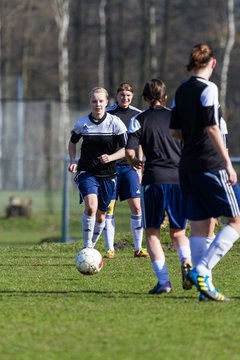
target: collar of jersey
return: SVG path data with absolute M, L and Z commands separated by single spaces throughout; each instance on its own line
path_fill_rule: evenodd
M 118 103 L 117 104 L 117 110 L 124 112 L 125 111 L 129 110 L 129 107 L 125 108 L 120 107 Z
M 100 124 L 106 119 L 107 115 L 107 113 L 105 113 L 103 117 L 100 119 L 95 119 L 92 114 L 91 112 L 89 115 L 89 117 L 90 121 L 94 123 L 95 125 L 99 125 Z

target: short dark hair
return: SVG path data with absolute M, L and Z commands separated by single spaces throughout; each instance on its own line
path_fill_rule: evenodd
M 162 106 L 165 106 L 166 104 L 167 90 L 165 85 L 164 82 L 158 79 L 153 79 L 151 80 L 145 84 L 142 94 L 142 95 L 145 100 L 149 100 L 151 103 L 153 107 L 158 100 Z

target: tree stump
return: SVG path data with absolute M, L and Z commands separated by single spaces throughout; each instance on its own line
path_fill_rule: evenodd
M 30 218 L 32 213 L 32 200 L 27 198 L 23 198 L 11 196 L 9 199 L 9 204 L 6 208 L 6 218 L 14 218 L 21 217 Z

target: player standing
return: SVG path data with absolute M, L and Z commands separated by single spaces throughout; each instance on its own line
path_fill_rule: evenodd
M 191 235 L 189 240 L 190 240 L 191 255 L 192 259 L 193 265 L 198 264 L 198 263 L 205 252 L 208 249 L 215 237 L 215 228 L 217 221 L 214 217 L 209 219 L 208 229 L 206 229 L 206 237 L 198 236 L 197 237 L 195 233 L 195 236 Z M 219 127 L 223 140 L 224 144 L 228 149 L 228 136 L 227 138 L 228 133 L 226 121 L 221 117 Z M 205 301 L 209 300 L 206 296 L 200 293 L 199 297 L 199 301 Z M 210 282 L 212 279 L 212 273 L 210 270 L 208 276 L 209 274 Z M 221 116 L 221 112 L 220 111 L 220 116 Z
M 115 226 L 114 213 L 117 198 L 121 201 L 127 200 L 131 213 L 131 228 L 134 245 L 134 257 L 149 257 L 148 253 L 142 246 L 143 230 L 142 226 L 141 205 L 140 199 L 141 193 L 141 187 L 140 182 L 141 172 L 131 168 L 125 157 L 117 162 L 117 182 L 116 189 L 108 210 L 106 218 L 106 224 L 104 230 L 104 235 L 107 252 L 106 258 L 111 258 L 115 257 L 114 246 Z M 128 129 L 131 118 L 142 112 L 131 105 L 134 93 L 133 92 L 133 87 L 128 83 L 124 82 L 119 85 L 117 92 L 117 102 L 107 108 L 107 112 L 120 118 Z M 136 149 L 138 158 L 142 159 L 141 147 Z
M 105 218 L 116 184 L 116 160 L 125 156 L 125 148 L 127 137 L 127 129 L 121 120 L 117 117 L 106 112 L 106 108 L 108 101 L 108 94 L 105 88 L 97 87 L 90 92 L 90 101 L 91 113 L 82 117 L 76 122 L 72 131 L 69 143 L 69 152 L 70 160 L 69 171 L 73 173 L 77 172 L 75 180 L 80 192 L 80 203 L 85 202 L 85 210 L 82 216 L 83 247 L 94 247 L 101 234 L 105 225 Z M 76 153 L 76 144 L 82 139 L 80 158 L 77 165 L 75 161 Z
M 151 294 L 171 293 L 172 287 L 170 281 L 164 253 L 160 240 L 160 227 L 163 221 L 166 212 L 169 218 L 170 236 L 179 256 L 182 270 L 182 285 L 185 290 L 192 288 L 191 284 L 186 278 L 187 273 L 191 266 L 191 256 L 190 252 L 189 241 L 185 234 L 185 229 L 187 221 L 183 215 L 182 209 L 183 207 L 182 197 L 179 184 L 178 169 L 181 151 L 181 141 L 173 139 L 170 135 L 169 130 L 171 111 L 166 106 L 167 97 L 165 84 L 160 80 L 154 78 L 145 85 L 142 96 L 149 103 L 149 108 L 131 120 L 129 127 L 128 140 L 126 151 L 126 155 L 132 167 L 140 167 L 144 164 L 135 157 L 135 149 L 140 144 L 146 157 L 142 182 L 142 201 L 143 221 L 146 234 L 147 246 L 151 259 L 153 268 L 158 281 L 155 287 L 148 292 Z
M 184 143 L 180 164 L 180 182 L 184 197 L 187 218 L 191 220 L 191 237 L 205 238 L 209 228 L 209 223 L 212 217 L 216 218 L 222 216 L 229 218 L 228 224 L 222 228 L 200 260 L 189 273 L 189 278 L 203 296 L 215 301 L 229 300 L 215 288 L 209 276 L 211 271 L 225 254 L 230 250 L 234 242 L 239 238 L 240 230 L 240 190 L 237 184 L 237 176 L 222 138 L 219 126 L 221 117 L 217 86 L 209 80 L 216 65 L 216 60 L 210 47 L 205 44 L 198 44 L 192 49 L 187 67 L 188 71 L 193 71 L 193 76 L 187 81 L 180 85 L 176 92 L 172 111 L 171 130 L 173 137 L 182 138 Z M 192 247 L 197 246 L 196 240 Z

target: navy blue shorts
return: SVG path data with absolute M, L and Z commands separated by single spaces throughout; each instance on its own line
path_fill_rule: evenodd
M 185 216 L 190 220 L 194 221 L 207 219 L 212 217 L 216 218 L 220 216 L 224 216 L 229 218 L 239 216 L 240 214 L 240 189 L 238 183 L 233 186 L 229 184 L 227 172 L 223 169 L 215 172 L 191 173 L 180 171 L 180 182 L 185 204 Z
M 112 199 L 115 200 L 119 198 L 121 202 L 130 198 L 137 198 L 141 197 L 141 186 L 140 184 L 138 175 L 136 171 L 132 169 L 129 165 L 118 165 L 117 168 L 117 178 L 116 191 L 115 191 Z
M 142 185 L 142 202 L 143 224 L 143 228 L 160 228 L 165 216 L 165 212 L 167 213 L 169 220 L 169 225 L 171 229 L 186 229 L 187 220 L 184 216 L 183 211 L 183 199 L 179 184 L 156 184 L 152 185 Z
M 85 196 L 91 194 L 96 194 L 98 198 L 98 209 L 102 211 L 106 212 L 111 201 L 116 185 L 116 179 L 111 179 L 101 178 L 94 176 L 91 172 L 82 171 L 75 176 L 74 180 L 78 187 L 79 191 L 79 199 L 80 205 L 83 201 Z

